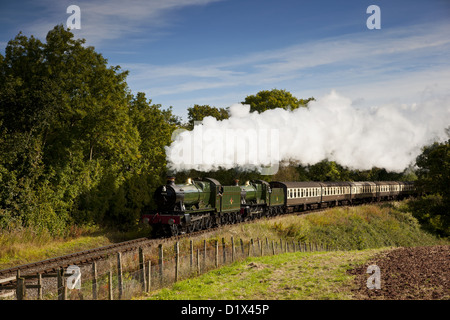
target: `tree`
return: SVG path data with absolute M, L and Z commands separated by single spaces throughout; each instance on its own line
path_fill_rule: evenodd
M 28 38 L 21 33 L 8 43 L 4 56 L 0 55 L 0 132 L 2 136 L 0 147 L 0 209 L 2 213 L 0 225 L 8 225 L 13 220 L 25 226 L 35 226 L 42 229 L 62 228 L 71 219 L 78 222 L 94 221 L 99 222 L 116 217 L 111 209 L 120 199 L 128 209 L 138 206 L 130 196 L 135 185 L 132 181 L 142 172 L 153 172 L 146 177 L 154 177 L 162 171 L 165 166 L 163 145 L 169 141 L 175 121 L 169 110 L 161 110 L 160 106 L 152 105 L 140 94 L 135 98 L 130 94 L 126 80 L 128 72 L 121 70 L 120 66 L 108 66 L 107 60 L 92 47 L 84 47 L 85 39 L 77 40 L 71 32 L 60 25 L 47 32 L 46 43 L 32 37 Z M 142 179 L 137 179 L 140 185 L 146 184 Z M 121 212 L 122 219 L 127 212 Z
M 251 95 L 246 97 L 244 102 L 241 103 L 250 105 L 250 112 L 256 112 L 260 113 L 270 109 L 280 108 L 293 110 L 302 107 L 306 107 L 308 102 L 315 99 L 312 97 L 305 100 L 296 98 L 289 92 L 285 90 L 273 89 L 270 91 L 266 90 L 260 91 L 255 95 Z
M 417 172 L 420 184 L 426 191 L 443 195 L 445 195 L 450 198 L 450 139 L 445 142 L 441 143 L 436 142 L 429 146 L 424 147 L 422 153 L 416 159 L 416 163 L 419 168 Z
M 440 143 L 436 142 L 423 148 L 423 152 L 416 159 L 416 163 L 419 168 L 417 172 L 418 179 L 417 183 L 421 190 L 428 194 L 412 204 L 416 216 L 423 222 L 443 236 L 450 236 L 450 139 L 445 142 Z
M 206 116 L 211 116 L 219 120 L 229 119 L 229 115 L 227 110 L 223 108 L 218 108 L 207 105 L 197 105 L 197 104 L 192 107 L 188 108 L 188 128 L 191 129 L 194 127 L 194 121 L 202 121 Z

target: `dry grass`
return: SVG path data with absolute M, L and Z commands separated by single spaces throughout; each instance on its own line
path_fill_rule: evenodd
M 70 233 L 65 237 L 54 238 L 50 234 L 43 232 L 38 234 L 28 229 L 23 229 L 0 233 L 0 269 L 3 269 L 14 266 L 66 254 L 101 246 L 111 243 L 107 236 L 103 235 L 98 230 L 91 228 L 80 229 L 74 228 L 72 233 Z

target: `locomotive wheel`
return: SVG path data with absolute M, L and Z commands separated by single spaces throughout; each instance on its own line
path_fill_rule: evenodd
M 203 229 L 210 229 L 212 226 L 212 221 L 211 217 L 206 217 L 202 219 L 203 223 Z
M 179 235 L 180 231 L 180 229 L 178 225 L 173 224 L 173 225 L 170 226 L 170 229 L 172 236 L 176 236 Z

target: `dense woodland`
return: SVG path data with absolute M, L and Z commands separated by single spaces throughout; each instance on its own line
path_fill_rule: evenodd
M 143 210 L 151 209 L 154 205 L 152 199 L 153 190 L 165 180 L 167 173 L 164 147 L 170 144 L 172 131 L 179 128 L 192 129 L 195 121 L 200 121 L 206 116 L 212 116 L 220 120 L 228 118 L 228 110 L 207 105 L 187 106 L 188 118 L 186 122 L 173 114 L 171 108 L 155 104 L 143 93 L 133 94 L 126 83 L 128 72 L 117 66 L 108 65 L 108 60 L 60 25 L 49 31 L 44 42 L 20 33 L 7 44 L 4 56 L 0 54 L 0 231 L 29 228 L 37 232 L 45 231 L 60 236 L 72 225 L 95 224 L 114 226 L 124 229 L 135 227 Z M 449 235 L 450 181 L 450 140 L 424 147 L 423 152 L 417 159 L 417 168 L 408 168 L 402 173 L 391 173 L 380 167 L 365 171 L 352 170 L 326 159 L 314 165 L 305 166 L 299 163 L 285 162 L 275 176 L 262 176 L 257 172 L 243 172 L 238 169 L 209 172 L 185 172 L 176 174 L 179 183 L 188 177 L 211 176 L 224 183 L 230 183 L 236 178 L 243 180 L 258 178 L 269 180 L 327 181 L 362 180 L 416 180 L 429 191 L 428 195 L 412 204 L 419 219 L 442 236 Z M 308 102 L 314 98 L 298 99 L 286 90 L 273 89 L 247 96 L 243 102 L 251 105 L 251 112 L 260 112 L 275 108 L 307 108 Z

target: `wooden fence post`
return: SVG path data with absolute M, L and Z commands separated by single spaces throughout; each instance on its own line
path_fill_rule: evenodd
M 59 268 L 57 271 L 57 284 L 58 300 L 63 300 L 63 295 L 64 277 L 64 272 L 63 268 Z
M 67 296 L 67 287 L 65 279 L 65 271 L 62 267 L 58 269 L 57 273 L 57 277 L 58 295 L 58 300 L 66 300 Z
M 240 242 L 242 254 L 243 258 L 245 255 L 244 244 L 242 239 L 241 237 Z
M 144 257 L 143 248 L 141 247 L 139 247 L 139 263 L 140 275 L 142 286 L 142 290 L 145 291 L 146 287 L 146 279 L 145 268 Z
M 275 244 L 273 239 L 272 242 L 272 254 L 275 255 Z
M 197 275 L 200 275 L 200 270 L 201 272 L 200 265 L 200 249 L 197 249 Z
M 215 266 L 217 269 L 218 265 L 218 240 L 215 240 Z
M 42 300 L 43 299 L 42 290 L 42 276 L 39 272 L 37 275 L 38 279 L 38 300 Z
M 96 262 L 93 262 L 92 267 L 92 290 L 93 300 L 97 300 L 97 269 Z
M 203 262 L 203 267 L 206 271 L 206 261 L 207 249 L 206 240 L 204 240 L 203 247 L 204 247 Z
M 118 292 L 119 296 L 118 299 L 121 300 L 123 296 L 123 284 L 122 269 L 122 265 L 121 252 L 119 252 L 117 253 L 117 257 L 118 281 Z
M 26 298 L 26 291 L 25 282 L 25 278 L 19 277 L 17 277 L 17 285 L 16 292 L 17 300 L 25 300 Z
M 232 248 L 231 255 L 231 262 L 233 263 L 235 260 L 235 250 L 234 239 L 235 238 L 231 237 L 231 244 Z
M 222 238 L 222 242 L 223 256 L 223 263 L 225 266 L 226 262 L 226 249 L 225 240 L 226 239 Z
M 147 274 L 147 285 L 146 292 L 150 292 L 151 288 L 151 260 L 148 261 Z
M 163 248 L 162 244 L 159 244 L 158 249 L 159 247 L 159 257 L 158 261 L 159 267 L 159 271 L 160 283 L 162 286 L 163 280 Z
M 179 244 L 177 241 L 174 246 L 175 256 L 175 282 L 179 281 L 178 280 L 179 266 Z
M 108 273 L 108 298 L 109 300 L 113 300 L 113 290 L 112 277 L 112 273 L 111 269 Z
M 192 270 L 193 266 L 193 254 L 194 256 L 193 247 L 193 240 L 190 240 L 190 270 Z

